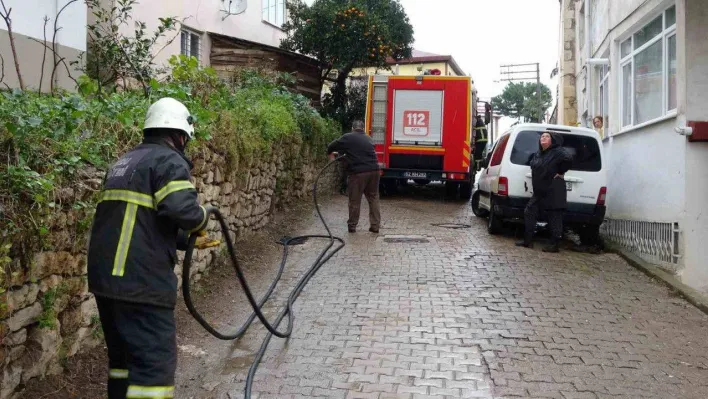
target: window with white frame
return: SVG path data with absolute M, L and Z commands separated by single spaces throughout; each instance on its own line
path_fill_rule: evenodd
M 180 35 L 181 43 L 181 54 L 194 57 L 200 60 L 201 40 L 201 34 L 183 28 Z
M 621 127 L 628 127 L 645 123 L 672 113 L 676 107 L 676 8 L 672 6 L 620 44 L 621 70 L 620 86 L 621 110 Z
M 598 95 L 599 93 L 599 111 L 598 115 L 602 116 L 603 120 L 603 128 L 600 133 L 603 138 L 608 136 L 609 124 L 608 125 L 609 107 L 609 88 L 610 66 L 604 65 L 599 70 L 600 81 Z
M 267 22 L 279 27 L 283 25 L 285 21 L 286 9 L 286 0 L 262 0 L 262 19 Z

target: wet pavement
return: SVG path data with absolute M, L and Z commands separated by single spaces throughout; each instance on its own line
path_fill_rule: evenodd
M 613 254 L 592 255 L 567 251 L 555 255 L 514 247 L 514 235 L 488 236 L 485 219 L 476 219 L 467 203 L 443 200 L 439 190 L 425 189 L 382 201 L 382 234 L 372 235 L 364 218 L 357 234 L 346 233 L 346 198 L 337 196 L 322 207 L 336 234 L 344 237 L 348 245 L 317 273 L 297 302 L 294 333 L 288 341 L 274 338 L 257 374 L 253 392 L 259 398 L 319 397 L 328 398 L 489 398 L 512 397 L 589 398 L 708 398 L 708 316 Z M 189 320 L 181 322 L 177 398 L 242 398 L 245 375 L 265 332 L 258 322 L 240 342 L 224 342 L 205 336 Z M 276 298 L 270 302 L 268 313 L 272 318 L 291 287 L 316 256 L 323 242 L 309 241 L 292 249 L 291 261 Z M 234 278 L 228 295 L 216 291 L 221 307 L 239 309 L 219 316 L 222 323 L 238 323 L 247 310 Z M 272 266 L 249 271 L 257 291 L 265 286 L 277 264 L 278 252 L 267 257 Z M 289 231 L 291 235 L 322 232 L 314 213 Z

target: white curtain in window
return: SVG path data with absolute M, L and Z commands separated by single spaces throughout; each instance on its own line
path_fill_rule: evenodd
M 635 115 L 634 124 L 640 124 L 659 117 L 663 115 L 662 96 L 663 72 L 662 74 L 663 56 L 663 49 L 662 42 L 658 41 L 636 55 L 634 59 L 634 76 Z
M 631 63 L 623 66 L 622 71 L 622 126 L 627 126 L 632 124 L 632 108 L 631 110 L 632 99 L 631 95 L 632 91 L 632 84 Z
M 677 108 L 677 100 L 676 75 L 677 71 L 676 44 L 676 35 L 669 37 L 667 45 L 668 51 L 668 80 L 667 84 L 668 98 L 668 110 L 673 110 Z

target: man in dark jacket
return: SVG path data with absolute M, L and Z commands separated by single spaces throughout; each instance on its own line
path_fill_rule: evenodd
M 343 159 L 346 164 L 346 173 L 348 177 L 347 191 L 349 198 L 349 210 L 348 229 L 350 233 L 355 233 L 359 220 L 362 194 L 366 197 L 369 205 L 370 232 L 378 233 L 380 228 L 379 183 L 380 178 L 378 161 L 372 140 L 364 131 L 364 124 L 360 121 L 353 121 L 353 132 L 344 135 L 330 144 L 327 150 L 330 156 L 340 153 L 347 156 Z
M 536 224 L 540 211 L 545 210 L 552 237 L 551 245 L 543 249 L 544 252 L 558 252 L 560 241 L 563 235 L 563 213 L 567 206 L 567 193 L 563 175 L 572 167 L 572 157 L 562 146 L 562 137 L 555 133 L 545 132 L 540 136 L 539 151 L 530 158 L 530 165 L 532 173 L 532 179 L 533 195 L 526 207 L 524 214 L 525 224 L 525 233 L 524 240 L 517 243 L 517 245 L 531 248 L 533 244 L 533 237 Z
M 189 233 L 202 231 L 207 223 L 206 210 L 199 205 L 195 188 L 190 181 L 192 165 L 183 154 L 185 145 L 193 136 L 192 118 L 184 105 L 172 98 L 162 98 L 149 108 L 144 128 L 144 141 L 117 161 L 107 172 L 93 223 L 88 250 L 88 275 L 89 289 L 95 296 L 108 350 L 109 368 L 108 399 L 141 398 L 172 398 L 177 356 L 174 310 L 177 292 L 177 279 L 173 271 L 179 241 L 182 250 Z

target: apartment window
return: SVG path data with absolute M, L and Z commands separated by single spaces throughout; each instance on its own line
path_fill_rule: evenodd
M 659 16 L 637 31 L 630 37 L 620 44 L 621 66 L 621 106 L 622 126 L 627 127 L 642 124 L 664 116 L 676 109 L 676 11 L 674 5 Z
M 200 34 L 186 29 L 182 29 L 181 34 L 181 54 L 184 55 L 194 57 L 200 60 L 201 40 L 201 36 Z
M 610 67 L 606 65 L 599 70 L 600 75 L 599 94 L 599 114 L 603 119 L 603 128 L 600 133 L 603 138 L 608 136 L 608 130 L 609 126 L 608 122 L 609 110 L 609 87 Z
M 280 27 L 285 23 L 286 8 L 285 6 L 286 0 L 262 0 L 262 19 L 267 22 L 279 27 Z

